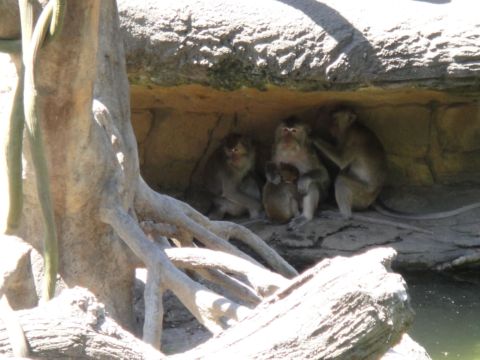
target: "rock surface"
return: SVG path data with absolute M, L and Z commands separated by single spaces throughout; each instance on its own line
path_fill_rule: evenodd
M 30 259 L 32 248 L 18 237 L 9 235 L 0 235 L 0 252 L 1 256 L 0 273 L 0 287 L 5 293 L 9 301 L 11 307 L 15 310 L 29 308 L 33 307 L 37 305 L 37 295 L 35 290 L 34 277 Z
M 413 340 L 408 334 L 404 334 L 399 344 L 389 350 L 380 360 L 431 360 L 431 358 L 428 354 L 425 349 Z
M 259 221 L 248 226 L 283 255 L 288 260 L 293 264 L 300 267 L 308 267 L 323 259 L 338 255 L 350 256 L 377 246 L 388 246 L 394 248 L 398 254 L 393 264 L 396 269 L 403 270 L 445 269 L 477 266 L 480 262 L 480 240 L 478 236 L 480 228 L 477 220 L 480 215 L 480 208 L 456 216 L 439 220 L 408 221 L 390 218 L 373 211 L 361 212 L 356 213 L 372 220 L 374 222 L 354 219 L 346 220 L 341 217 L 336 209 L 320 211 L 316 218 L 295 234 L 288 231 L 285 225 L 267 225 Z M 480 198 L 480 191 L 475 189 L 461 189 L 452 187 L 447 190 L 443 188 L 425 188 L 397 190 L 393 193 L 386 192 L 390 197 L 387 203 L 390 207 L 404 212 L 432 213 L 456 208 Z M 409 229 L 404 229 L 385 224 L 375 223 L 375 219 L 411 225 L 429 232 L 425 233 Z
M 350 89 L 372 85 L 411 85 L 442 89 L 457 89 L 472 88 L 479 90 L 480 54 L 477 47 L 480 37 L 480 21 L 470 2 L 462 0 L 440 2 L 404 0 L 393 2 L 378 0 L 353 1 L 347 0 L 244 0 L 179 0 L 119 0 L 119 6 L 127 53 L 130 78 L 134 83 L 169 85 L 196 83 L 227 89 L 239 88 L 243 86 L 263 88 L 268 84 L 286 85 L 302 89 Z

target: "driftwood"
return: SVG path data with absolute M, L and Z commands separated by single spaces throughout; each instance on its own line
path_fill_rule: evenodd
M 78 359 L 127 359 L 162 358 L 162 354 L 124 330 L 112 320 L 106 316 L 103 304 L 99 303 L 93 295 L 85 289 L 77 287 L 63 292 L 60 296 L 36 308 L 16 312 L 30 346 L 32 358 L 57 359 L 73 358 Z M 11 355 L 11 347 L 3 323 L 0 324 L 0 355 Z
M 317 358 L 326 359 L 377 359 L 399 341 L 412 320 L 412 311 L 409 305 L 404 281 L 401 277 L 388 271 L 389 264 L 395 253 L 390 249 L 379 249 L 351 258 L 336 258 L 322 262 L 291 281 L 287 285 L 265 300 L 242 321 L 189 352 L 167 357 L 174 359 L 215 359 L 219 358 L 262 359 L 270 358 L 297 359 Z M 82 359 L 161 359 L 165 356 L 126 332 L 106 316 L 103 306 L 86 290 L 75 288 L 63 292 L 59 297 L 37 308 L 17 312 L 32 350 L 32 357 L 53 359 L 71 357 Z M 0 354 L 12 354 L 5 328 L 0 323 Z
M 226 358 L 243 359 L 377 359 L 399 341 L 413 319 L 413 314 L 409 304 L 404 282 L 400 275 L 390 273 L 387 269 L 396 252 L 390 249 L 379 249 L 351 258 L 336 258 L 324 261 L 295 279 L 285 288 L 281 289 L 270 298 L 257 307 L 253 313 L 231 329 L 218 335 L 211 340 L 189 352 L 171 358 L 176 360 L 197 358 L 206 359 L 222 359 Z

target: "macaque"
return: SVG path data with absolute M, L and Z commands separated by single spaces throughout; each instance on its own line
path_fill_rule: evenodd
M 386 156 L 382 145 L 374 133 L 357 122 L 357 115 L 349 109 L 340 109 L 333 113 L 333 121 L 329 129 L 336 142 L 336 147 L 320 139 L 314 139 L 314 145 L 340 168 L 340 172 L 335 181 L 335 198 L 341 214 L 346 218 L 350 218 L 352 214 L 352 209 L 357 210 L 365 209 L 374 203 L 381 190 L 386 178 Z
M 269 163 L 266 170 L 267 176 L 267 181 L 263 189 L 262 199 L 265 212 L 269 220 L 280 223 L 285 223 L 289 221 L 294 217 L 299 215 L 299 209 L 297 183 L 299 176 L 299 171 L 294 166 L 282 163 L 278 168 L 274 163 Z
M 254 176 L 255 150 L 250 139 L 242 135 L 234 133 L 227 136 L 209 159 L 205 171 L 205 183 L 206 189 L 213 195 L 213 200 L 212 209 L 208 216 L 213 219 L 222 219 L 225 215 L 240 216 L 248 212 L 250 219 L 258 217 L 261 209 L 260 194 L 260 190 L 257 182 Z
M 320 201 L 324 200 L 327 196 L 330 183 L 329 175 L 326 169 L 319 159 L 310 137 L 310 129 L 307 124 L 301 122 L 293 116 L 283 121 L 277 128 L 275 132 L 275 139 L 273 147 L 273 154 L 272 161 L 278 168 L 283 164 L 287 164 L 295 167 L 299 172 L 297 187 L 301 203 L 302 213 L 296 216 L 289 222 L 288 230 L 296 230 L 312 219 Z M 275 173 L 270 173 L 267 167 L 267 178 L 275 178 Z
M 417 220 L 440 219 L 457 215 L 463 212 L 480 207 L 480 202 L 473 203 L 453 210 L 435 213 L 419 214 L 400 212 L 390 209 L 376 200 L 386 179 L 386 159 L 385 152 L 381 143 L 372 131 L 358 123 L 356 114 L 351 110 L 344 108 L 333 112 L 333 122 L 330 127 L 330 132 L 337 142 L 335 147 L 319 138 L 314 140 L 314 145 L 340 168 L 340 172 L 335 181 L 335 198 L 341 214 L 347 218 L 352 217 L 352 210 L 363 210 L 371 206 L 380 214 L 396 218 L 410 220 Z M 407 228 L 408 225 L 397 223 L 390 223 L 396 226 Z M 417 231 L 422 229 L 410 228 Z

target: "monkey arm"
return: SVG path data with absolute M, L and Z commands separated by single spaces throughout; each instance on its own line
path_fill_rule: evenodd
M 345 168 L 353 161 L 353 157 L 349 156 L 348 153 L 338 149 L 325 141 L 317 138 L 313 140 L 314 146 L 318 149 L 332 161 L 341 169 Z
M 265 166 L 265 174 L 268 182 L 277 185 L 281 182 L 281 178 L 276 165 L 274 162 L 268 162 Z
M 230 181 L 224 181 L 222 188 L 222 196 L 223 196 L 231 201 L 244 206 L 251 210 L 255 210 L 259 211 L 261 207 L 259 200 L 256 199 L 244 193 L 239 189 L 237 185 Z
M 310 184 L 315 183 L 320 187 L 322 191 L 326 191 L 330 184 L 330 178 L 328 173 L 326 169 L 322 165 L 321 167 L 310 171 L 300 176 L 297 186 L 299 191 L 302 195 L 306 193 Z

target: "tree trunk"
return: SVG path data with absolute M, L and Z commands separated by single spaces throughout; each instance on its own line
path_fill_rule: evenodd
M 79 285 L 90 289 L 106 307 L 109 313 L 124 327 L 132 329 L 132 294 L 135 264 L 140 260 L 149 270 L 146 291 L 146 319 L 143 338 L 158 347 L 161 329 L 162 308 L 160 299 L 164 288 L 172 290 L 195 316 L 212 332 L 216 333 L 247 315 L 248 308 L 204 288 L 175 267 L 164 250 L 162 235 L 174 235 L 184 242 L 190 242 L 194 238 L 210 249 L 230 253 L 252 263 L 254 267 L 242 272 L 237 267 L 235 277 L 241 272 L 253 286 L 251 300 L 264 297 L 277 289 L 284 280 L 283 276 L 293 277 L 298 273 L 255 234 L 236 224 L 225 222 L 213 222 L 184 203 L 152 191 L 140 176 L 136 143 L 130 120 L 129 90 L 116 3 L 112 0 L 99 1 L 88 0 L 80 2 L 67 2 L 63 32 L 41 49 L 35 64 L 36 99 L 39 104 L 38 112 L 49 165 L 49 171 L 59 243 L 61 277 L 68 287 Z M 28 150 L 25 154 L 24 204 L 22 222 L 18 235 L 40 252 L 43 231 L 33 171 Z M 276 277 L 265 271 L 258 272 L 263 279 L 251 279 L 262 265 L 227 241 L 232 237 L 243 242 L 260 255 L 266 263 L 283 275 Z M 147 234 L 139 224 L 146 220 L 155 222 L 154 234 Z M 216 271 L 216 280 L 235 288 L 236 283 L 225 278 L 226 274 Z M 0 10 L 4 7 L 14 7 L 12 2 L 0 3 Z M 175 234 L 161 232 L 174 228 Z M 228 258 L 215 265 L 221 268 Z M 198 258 L 189 254 L 190 261 Z M 159 242 L 152 241 L 155 236 Z
M 338 258 L 324 261 L 295 279 L 261 304 L 243 321 L 189 352 L 168 357 L 172 359 L 223 359 L 233 356 L 240 359 L 377 359 L 398 342 L 412 321 L 413 313 L 409 305 L 404 281 L 401 277 L 387 271 L 395 252 L 390 249 L 379 249 L 351 258 Z M 17 312 L 35 356 L 52 359 L 68 356 L 83 359 L 141 359 L 149 356 L 159 359 L 164 357 L 124 331 L 106 316 L 102 305 L 88 292 L 79 288 L 63 292 L 59 297 L 41 307 Z M 0 353 L 9 353 L 10 346 L 7 340 L 0 340 Z M 5 339 L 5 329 L 0 326 L 0 339 Z
M 106 315 L 105 308 L 90 292 L 81 288 L 74 288 L 65 291 L 58 297 L 38 307 L 28 310 L 17 311 L 16 313 L 22 325 L 30 347 L 32 357 L 36 359 L 63 359 L 67 358 L 78 359 L 125 359 L 164 358 L 161 354 L 126 331 Z M 4 355 L 12 355 L 11 347 L 4 324 L 0 323 L 0 353 Z
M 111 151 L 105 149 L 111 143 L 104 129 L 95 120 L 92 114 L 92 102 L 95 84 L 96 93 L 102 93 L 108 100 L 105 105 L 109 107 L 121 131 L 117 140 L 122 144 L 124 191 L 118 194 L 127 209 L 133 201 L 136 177 L 138 169 L 135 140 L 131 131 L 122 129 L 129 126 L 129 96 L 121 49 L 121 41 L 113 28 L 117 20 L 114 2 L 89 0 L 78 2 L 68 2 L 64 27 L 60 36 L 40 51 L 36 67 L 36 79 L 40 106 L 39 110 L 47 155 L 49 159 L 50 181 L 59 238 L 60 266 L 60 276 L 68 286 L 78 285 L 89 288 L 107 307 L 108 311 L 124 326 L 131 329 L 132 323 L 131 306 L 134 269 L 130 251 L 110 228 L 100 221 L 99 210 L 105 187 L 115 169 L 112 165 Z M 33 175 L 27 152 L 25 165 L 26 177 L 24 184 L 25 204 L 20 236 L 41 252 L 43 232 Z M 109 68 L 97 67 L 97 64 L 108 64 Z M 99 32 L 99 20 L 102 16 L 102 28 Z M 104 41 L 110 41 L 109 47 L 105 45 Z M 108 57 L 109 61 L 102 61 Z
M 233 354 L 239 359 L 377 359 L 398 342 L 413 320 L 413 312 L 409 304 L 404 281 L 400 275 L 387 272 L 395 253 L 392 249 L 377 249 L 364 254 L 350 258 L 337 257 L 331 260 L 325 260 L 295 279 L 286 287 L 280 290 L 257 307 L 251 315 L 232 328 L 193 350 L 171 358 L 176 360 L 199 359 L 225 359 Z

